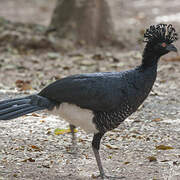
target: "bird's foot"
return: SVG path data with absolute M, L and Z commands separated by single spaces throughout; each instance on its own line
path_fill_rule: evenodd
M 71 145 L 72 146 L 68 146 L 66 149 L 69 154 L 75 154 L 76 155 L 78 151 L 78 150 L 77 146 Z
M 97 176 L 93 175 L 92 178 L 95 179 L 109 180 L 114 180 L 123 179 L 126 177 L 124 176 L 110 176 L 103 174 L 101 174 Z
M 66 148 L 67 152 L 70 154 L 75 154 L 76 155 L 78 151 L 78 149 L 76 141 L 72 140 L 72 143 L 67 147 Z

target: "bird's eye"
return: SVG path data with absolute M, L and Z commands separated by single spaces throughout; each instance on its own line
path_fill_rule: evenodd
M 162 47 L 166 47 L 167 45 L 164 41 L 161 45 Z

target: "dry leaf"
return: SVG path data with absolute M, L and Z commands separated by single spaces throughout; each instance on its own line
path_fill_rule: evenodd
M 51 132 L 49 129 L 46 134 L 48 135 L 52 133 Z
M 158 122 L 163 120 L 159 118 L 158 118 L 156 118 L 151 121 L 153 122 Z
M 150 161 L 148 162 L 153 162 L 157 161 L 157 158 L 153 156 L 150 156 L 146 158 Z
M 17 174 L 13 174 L 13 177 L 17 178 L 19 176 Z M 0 178 L 1 180 L 1 176 Z
M 108 144 L 106 144 L 104 145 L 110 149 L 118 149 L 120 148 L 114 145 Z
M 50 165 L 48 164 L 43 164 L 42 166 L 46 168 L 50 168 Z
M 40 151 L 42 150 L 38 147 L 34 145 L 30 145 L 30 147 L 36 151 Z
M 97 179 L 97 176 L 96 175 L 92 174 L 91 178 L 93 179 Z
M 126 164 L 124 165 L 131 163 L 127 161 L 123 163 Z
M 16 85 L 19 89 L 21 91 L 31 90 L 32 89 L 31 82 L 30 81 L 18 80 L 15 82 Z
M 27 159 L 25 159 L 21 162 L 29 162 L 27 161 L 31 162 L 35 162 L 35 159 L 29 158 Z
M 157 148 L 155 149 L 160 150 L 169 150 L 174 149 L 174 148 L 170 146 L 160 145 L 155 147 Z
M 31 115 L 35 117 L 39 117 L 41 116 L 36 113 L 32 113 Z

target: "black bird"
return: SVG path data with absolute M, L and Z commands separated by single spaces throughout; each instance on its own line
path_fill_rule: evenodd
M 173 51 L 177 52 L 176 48 L 172 43 L 179 38 L 172 25 L 158 24 L 157 26 L 153 25 L 145 31 L 144 36 L 146 44 L 142 57 L 142 61 L 141 65 L 131 70 L 119 72 L 113 72 L 97 73 L 74 75 L 61 79 L 49 85 L 37 94 L 15 99 L 4 100 L 0 102 L 0 120 L 8 120 L 36 111 L 46 109 L 50 111 L 56 110 L 59 114 L 62 117 L 68 121 L 70 125 L 71 131 L 74 138 L 74 127 L 79 126 L 89 133 L 95 133 L 92 142 L 92 147 L 102 179 L 106 178 L 102 165 L 99 153 L 100 141 L 103 135 L 108 131 L 114 129 L 138 108 L 146 98 L 151 90 L 156 78 L 157 72 L 157 63 L 161 56 Z

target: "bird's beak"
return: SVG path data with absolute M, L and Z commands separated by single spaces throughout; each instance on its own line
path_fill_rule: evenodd
M 166 48 L 166 50 L 171 51 L 178 52 L 177 48 L 172 44 L 169 44 Z

